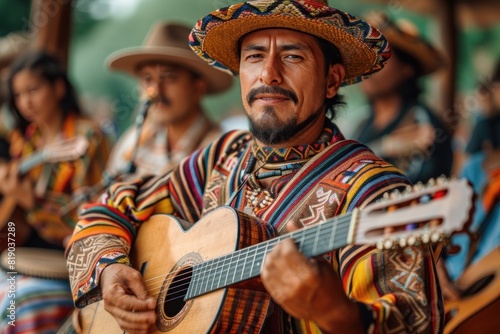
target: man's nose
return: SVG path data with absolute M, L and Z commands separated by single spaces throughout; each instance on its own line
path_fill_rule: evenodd
M 277 56 L 271 56 L 266 59 L 259 77 L 260 82 L 266 85 L 274 85 L 278 84 L 282 82 L 282 77 L 281 73 L 282 65 Z

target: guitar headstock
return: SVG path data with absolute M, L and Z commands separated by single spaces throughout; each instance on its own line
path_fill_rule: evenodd
M 474 205 L 474 191 L 466 179 L 455 179 L 451 180 L 439 179 L 436 181 L 432 180 L 426 185 L 418 184 L 401 193 L 396 192 L 384 197 L 382 201 L 369 205 L 358 212 L 358 223 L 353 234 L 353 243 L 373 244 L 382 249 L 389 249 L 422 243 L 434 243 L 439 242 L 448 237 L 455 232 L 462 231 L 470 220 Z
M 51 144 L 44 147 L 42 152 L 44 160 L 48 162 L 52 162 L 69 161 L 75 160 L 79 158 L 85 154 L 89 146 L 88 140 L 82 135 L 79 135 L 74 137 Z

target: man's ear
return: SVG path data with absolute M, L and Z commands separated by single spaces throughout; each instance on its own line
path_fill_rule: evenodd
M 343 65 L 339 64 L 333 64 L 335 65 L 330 65 L 327 76 L 326 81 L 327 79 L 326 94 L 326 98 L 331 98 L 336 95 L 345 76 L 345 69 Z

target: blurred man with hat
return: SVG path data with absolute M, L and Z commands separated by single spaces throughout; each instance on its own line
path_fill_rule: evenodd
M 412 182 L 425 182 L 432 178 L 450 175 L 453 161 L 451 137 L 446 128 L 434 113 L 420 98 L 422 90 L 419 81 L 424 76 L 432 73 L 443 67 L 442 55 L 431 45 L 422 38 L 416 26 L 406 19 L 392 20 L 382 12 L 375 12 L 368 16 L 367 20 L 387 37 L 393 54 L 386 67 L 368 80 L 364 81 L 361 86 L 369 102 L 369 115 L 358 126 L 353 135 L 354 138 L 366 144 L 378 155 L 400 168 Z
M 143 99 L 150 100 L 151 106 L 148 108 L 146 118 L 140 129 L 137 124 L 128 129 L 116 144 L 110 157 L 109 171 L 113 174 L 129 173 L 130 160 L 133 160 L 133 175 L 157 174 L 166 168 L 170 168 L 196 149 L 204 146 L 220 135 L 221 129 L 205 115 L 201 102 L 206 95 L 221 93 L 229 89 L 232 84 L 232 77 L 228 74 L 209 66 L 193 53 L 188 44 L 189 27 L 176 22 L 161 22 L 152 26 L 142 46 L 117 51 L 108 57 L 108 66 L 113 70 L 125 72 L 137 78 L 140 83 L 140 91 Z
M 167 275 L 160 291 L 146 289 L 153 281 L 142 280 L 140 271 L 129 266 L 129 251 L 148 246 L 135 237 L 136 232 L 154 234 L 164 247 L 194 249 L 178 263 L 178 290 L 180 298 L 190 284 L 188 271 L 199 252 L 216 251 L 228 243 L 233 247 L 265 236 L 270 237 L 316 224 L 379 199 L 388 189 L 405 189 L 409 182 L 396 168 L 377 157 L 361 143 L 345 139 L 333 120 L 334 114 L 342 103 L 338 91 L 341 85 L 352 84 L 380 70 L 391 54 L 385 36 L 365 22 L 324 3 L 307 0 L 258 0 L 233 5 L 214 11 L 197 22 L 190 36 L 190 45 L 197 54 L 213 66 L 227 69 L 239 76 L 243 106 L 250 122 L 250 131 L 233 131 L 223 135 L 204 150 L 192 154 L 171 172 L 153 178 L 111 186 L 106 204 L 89 207 L 83 214 L 73 236 L 68 254 L 68 265 L 76 306 L 82 307 L 102 298 L 106 309 L 126 333 L 144 333 L 153 328 L 158 331 L 176 330 L 180 333 L 368 333 L 438 333 L 442 325 L 440 292 L 436 282 L 432 256 L 427 248 L 407 247 L 404 252 L 382 252 L 371 246 L 347 246 L 334 251 L 332 244 L 323 256 L 310 260 L 300 253 L 293 239 L 284 238 L 251 267 L 259 270 L 263 285 L 231 285 L 221 295 L 213 292 L 196 299 L 173 305 L 166 291 L 173 292 L 174 273 Z M 148 220 L 156 213 L 172 214 L 194 225 L 187 233 L 199 233 L 194 248 L 174 237 L 147 232 Z M 249 236 L 235 227 L 227 231 L 225 223 L 230 217 L 197 223 L 202 217 L 226 210 L 228 206 L 235 208 L 240 222 L 254 231 Z M 213 278 L 218 269 L 205 263 L 192 271 L 198 277 L 206 277 L 205 287 L 223 283 Z M 225 258 L 226 282 L 253 269 L 230 270 L 234 252 Z M 218 303 L 203 304 L 215 294 L 222 298 Z M 148 262 L 143 275 L 147 276 L 152 262 Z M 319 242 L 327 248 L 328 242 Z

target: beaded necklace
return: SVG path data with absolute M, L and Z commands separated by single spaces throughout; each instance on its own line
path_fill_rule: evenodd
M 254 141 L 252 145 L 252 152 L 245 170 L 247 177 L 244 182 L 246 203 L 245 212 L 257 215 L 266 208 L 273 202 L 280 190 L 306 162 L 315 155 L 323 150 L 329 145 L 332 138 L 332 130 L 326 127 L 317 142 L 313 144 L 306 144 L 287 148 L 279 149 L 258 146 Z M 259 181 L 271 177 L 277 177 L 267 189 L 263 189 Z M 263 167 L 269 171 L 260 172 Z M 259 166 L 255 169 L 257 162 L 260 162 Z

